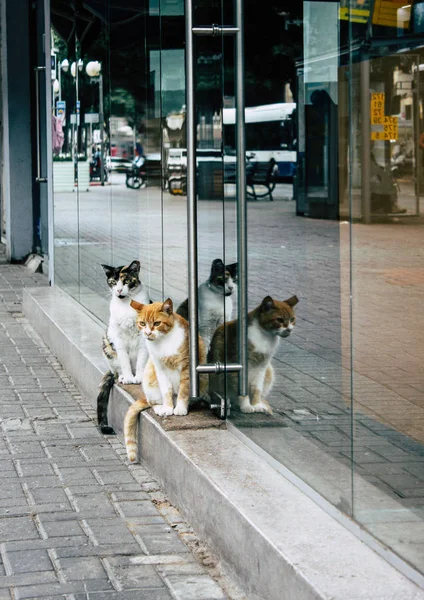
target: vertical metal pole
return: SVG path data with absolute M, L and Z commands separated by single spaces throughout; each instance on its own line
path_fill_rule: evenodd
M 41 175 L 41 168 L 40 145 L 40 127 L 39 104 L 39 77 L 38 73 L 39 71 L 39 67 L 34 67 L 35 77 L 35 85 L 36 115 L 36 137 L 37 159 L 37 171 L 36 182 L 40 181 Z
M 49 283 L 52 287 L 54 283 L 55 246 L 54 243 L 54 212 L 53 169 L 52 130 L 52 108 L 55 115 L 56 114 L 50 82 L 46 77 L 46 132 L 47 194 L 47 209 L 48 231 L 48 273 Z M 50 13 L 50 0 L 44 0 L 44 31 L 46 35 L 51 30 Z M 51 50 L 48 46 L 45 49 L 46 71 L 47 73 Z M 59 62 L 57 66 L 59 73 L 59 98 L 61 101 L 61 78 L 61 66 Z M 50 36 L 45 35 L 46 42 Z
M 415 212 L 416 216 L 420 216 L 420 169 L 419 162 L 421 158 L 421 153 L 419 143 L 420 133 L 419 129 L 420 125 L 419 90 L 420 90 L 419 75 L 419 58 L 417 56 L 415 66 L 416 66 L 415 85 L 415 89 L 413 93 L 414 119 L 414 140 L 415 144 L 414 153 L 414 169 L 415 191 L 416 205 Z
M 360 64 L 360 100 L 361 122 L 361 136 L 362 140 L 361 151 L 361 170 L 362 210 L 362 217 L 365 224 L 371 224 L 371 199 L 370 176 L 370 136 L 371 132 L 370 119 L 370 64 L 368 59 L 364 56 Z
M 101 146 L 100 151 L 101 155 L 100 174 L 100 180 L 102 187 L 104 184 L 104 125 L 103 102 L 103 77 L 101 72 L 99 75 L 99 113 L 100 135 L 100 144 Z
M 198 377 L 196 368 L 198 360 L 198 315 L 197 311 L 198 297 L 197 248 L 197 216 L 196 193 L 196 135 L 194 105 L 194 55 L 192 25 L 193 25 L 192 0 L 185 0 L 185 27 L 186 39 L 185 56 L 186 78 L 186 125 L 187 147 L 187 190 L 188 250 L 188 277 L 189 319 L 190 327 L 189 331 L 190 351 L 190 398 L 197 398 L 199 394 L 198 389 Z
M 248 303 L 247 298 L 247 215 L 246 192 L 246 158 L 245 125 L 244 76 L 244 35 L 243 0 L 236 0 L 236 27 L 238 31 L 236 38 L 236 134 L 237 156 L 237 233 L 239 282 L 238 287 L 238 335 L 239 361 L 242 367 L 239 377 L 239 396 L 248 396 L 248 355 L 247 322 Z
M 41 176 L 41 149 L 40 142 L 41 138 L 40 125 L 40 94 L 39 77 L 39 73 L 42 71 L 46 72 L 46 65 L 34 67 L 35 77 L 35 84 L 36 106 L 35 110 L 36 112 L 36 133 L 37 155 L 37 172 L 36 181 L 40 183 L 46 183 L 48 178 Z M 48 84 L 50 87 L 50 81 L 47 77 Z

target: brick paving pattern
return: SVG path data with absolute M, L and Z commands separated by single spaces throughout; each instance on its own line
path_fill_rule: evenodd
M 97 430 L 93 408 L 80 394 L 59 363 L 25 319 L 21 311 L 21 293 L 24 286 L 45 285 L 46 279 L 43 275 L 30 273 L 25 267 L 7 264 L 4 257 L 4 247 L 0 246 L 0 409 L 1 413 L 0 470 L 3 482 L 0 492 L 0 600 L 18 600 L 30 598 L 81 600 L 88 598 L 106 600 L 168 600 L 244 600 L 243 596 L 224 574 L 219 563 L 166 498 L 151 475 L 141 465 L 127 465 L 124 446 L 113 436 L 106 438 Z

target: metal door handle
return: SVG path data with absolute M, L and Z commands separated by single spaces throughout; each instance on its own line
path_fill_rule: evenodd
M 36 106 L 36 127 L 37 149 L 36 148 L 37 156 L 37 173 L 36 182 L 43 183 L 47 182 L 47 178 L 41 176 L 41 163 L 40 140 L 40 113 L 39 90 L 39 73 L 46 70 L 46 66 L 34 66 L 35 80 Z
M 195 399 L 199 396 L 198 373 L 216 372 L 216 365 L 198 365 L 198 283 L 197 260 L 197 216 L 196 193 L 196 134 L 194 100 L 194 62 L 193 39 L 194 35 L 206 36 L 229 35 L 236 35 L 236 129 L 237 151 L 237 239 L 239 280 L 238 293 L 238 336 L 239 364 L 223 365 L 221 370 L 225 372 L 239 372 L 239 396 L 243 397 L 248 396 L 247 343 L 247 231 L 245 125 L 244 84 L 244 44 L 243 21 L 243 0 L 236 0 L 236 27 L 224 27 L 216 25 L 209 27 L 193 27 L 192 0 L 185 0 L 186 30 L 186 121 L 187 143 L 187 202 L 188 236 L 189 317 L 190 361 L 190 396 Z
M 240 30 L 236 27 L 221 26 L 214 24 L 209 27 L 198 27 L 192 28 L 192 34 L 200 36 L 209 36 L 216 37 L 220 35 L 236 35 Z

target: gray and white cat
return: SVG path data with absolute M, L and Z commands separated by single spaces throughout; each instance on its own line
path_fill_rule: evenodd
M 100 385 L 100 392 L 97 399 L 98 422 L 103 433 L 114 433 L 107 424 L 107 409 L 110 392 L 116 379 L 123 384 L 141 383 L 145 366 L 148 358 L 148 352 L 145 342 L 140 335 L 136 323 L 137 312 L 130 306 L 131 300 L 144 304 L 150 304 L 149 296 L 139 277 L 140 267 L 140 262 L 136 259 L 128 266 L 115 267 L 102 264 L 111 293 L 110 316 L 107 332 L 103 338 L 103 352 L 109 365 L 109 370 L 104 376 Z
M 232 318 L 233 304 L 232 296 L 236 290 L 237 276 L 237 262 L 226 266 L 221 259 L 216 259 L 212 262 L 210 275 L 208 279 L 199 286 L 198 291 L 198 301 L 199 333 L 208 348 L 213 335 L 217 327 Z M 177 313 L 188 321 L 188 298 L 177 309 Z

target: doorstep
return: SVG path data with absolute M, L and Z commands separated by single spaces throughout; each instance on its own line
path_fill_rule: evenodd
M 221 559 L 224 567 L 243 589 L 250 600 L 399 600 L 424 600 L 424 592 L 336 520 L 230 431 L 216 418 L 202 410 L 192 412 L 188 418 L 176 417 L 161 419 L 149 410 L 141 414 L 139 432 L 140 453 L 143 463 L 160 482 L 167 496 L 204 541 L 210 544 Z M 101 351 L 101 340 L 105 326 L 69 296 L 57 288 L 27 288 L 24 292 L 23 307 L 27 317 L 86 397 L 95 407 L 99 381 L 107 367 Z M 115 386 L 111 398 L 109 416 L 111 424 L 121 438 L 125 411 L 138 394 L 137 386 Z

